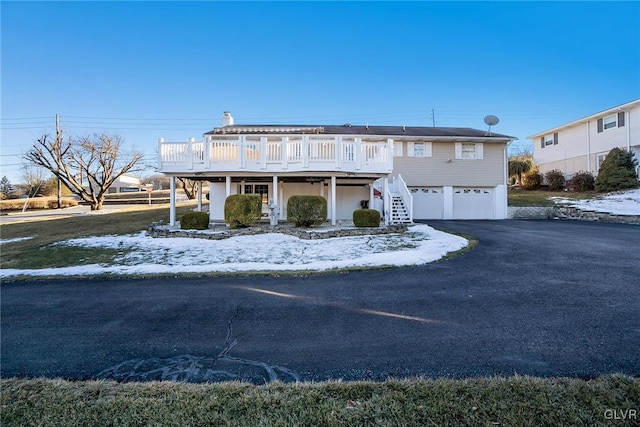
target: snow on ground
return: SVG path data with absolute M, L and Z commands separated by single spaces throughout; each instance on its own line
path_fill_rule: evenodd
M 619 193 L 615 193 L 609 194 L 601 198 L 581 200 L 573 200 L 553 197 L 554 202 L 564 204 L 581 209 L 586 210 L 622 215 L 640 215 L 640 189 L 636 189 Z
M 0 239 L 0 245 L 16 242 L 32 239 L 32 237 L 20 237 L 22 238 L 4 239 Z
M 404 233 L 308 240 L 304 240 L 293 236 L 277 233 L 233 237 L 222 240 L 210 240 L 194 238 L 152 238 L 142 233 L 120 236 L 95 236 L 64 241 L 57 244 L 81 247 L 123 250 L 123 255 L 116 259 L 112 265 L 92 265 L 30 270 L 5 269 L 0 271 L 0 278 L 22 275 L 39 276 L 64 275 L 186 273 L 261 271 L 320 271 L 343 268 L 421 265 L 440 259 L 448 253 L 467 247 L 468 241 L 461 237 L 438 231 L 426 225 L 413 225 Z

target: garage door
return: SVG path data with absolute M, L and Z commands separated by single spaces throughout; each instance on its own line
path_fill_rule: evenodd
M 409 187 L 410 191 L 413 197 L 413 219 L 443 219 L 443 210 L 444 200 L 442 187 Z
M 453 219 L 494 219 L 494 188 L 476 188 L 454 187 L 453 196 Z

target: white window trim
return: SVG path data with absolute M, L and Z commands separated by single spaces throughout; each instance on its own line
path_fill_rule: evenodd
M 455 159 L 464 160 L 483 160 L 483 143 L 464 143 L 465 144 L 474 145 L 475 147 L 474 154 L 474 158 L 467 159 L 463 159 L 462 150 L 463 143 L 459 143 L 455 143 Z
M 407 144 L 407 157 L 422 157 L 426 158 L 428 157 L 432 157 L 432 142 L 425 142 L 421 141 L 417 142 L 409 141 Z M 423 156 L 416 156 L 415 147 L 416 142 L 423 145 Z
M 603 120 L 603 131 L 614 129 L 618 127 L 618 115 L 616 114 L 612 114 L 612 115 L 604 117 Z M 612 123 L 612 126 L 607 127 L 608 123 L 610 126 Z
M 554 138 L 553 134 L 548 135 L 544 136 L 544 143 L 545 147 L 553 146 L 554 144 Z

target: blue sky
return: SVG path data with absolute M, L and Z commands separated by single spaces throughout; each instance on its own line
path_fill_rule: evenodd
M 54 133 L 54 114 L 60 114 L 62 127 L 68 135 L 83 135 L 104 131 L 124 136 L 127 146 L 144 152 L 147 163 L 155 163 L 157 140 L 183 141 L 219 126 L 223 111 L 230 110 L 238 123 L 416 125 L 432 126 L 432 109 L 437 126 L 486 128 L 482 118 L 489 113 L 501 118 L 494 131 L 520 138 L 515 148 L 531 146 L 526 136 L 640 97 L 640 2 L 166 2 L 1 2 L 1 175 L 7 175 L 13 183 L 21 182 L 20 157 L 42 133 Z

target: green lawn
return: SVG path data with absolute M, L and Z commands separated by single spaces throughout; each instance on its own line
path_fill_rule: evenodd
M 152 222 L 169 221 L 169 205 L 147 206 L 142 204 L 139 210 L 102 214 L 89 215 L 45 221 L 35 221 L 13 224 L 0 224 L 0 232 L 3 239 L 26 237 L 33 237 L 30 239 L 3 245 L 0 260 L 0 269 L 32 269 L 81 265 L 107 262 L 121 252 L 117 250 L 94 249 L 63 246 L 54 246 L 54 243 L 68 239 L 102 235 L 119 235 L 139 232 L 145 230 Z M 177 208 L 177 216 L 193 208 L 194 202 Z
M 273 383 L 261 386 L 240 383 L 188 384 L 164 382 L 146 383 L 120 383 L 100 381 L 27 380 L 1 379 L 1 424 L 6 427 L 51 426 L 368 426 L 578 426 L 611 425 L 615 409 L 617 416 L 637 417 L 623 421 L 618 420 L 615 425 L 636 425 L 640 420 L 640 379 L 623 376 L 607 376 L 592 380 L 557 378 L 544 379 L 527 377 L 491 378 L 456 380 L 392 380 L 379 383 L 373 382 Z
M 522 190 L 509 190 L 508 195 L 508 206 L 521 207 L 525 207 L 529 206 L 540 207 L 554 206 L 554 202 L 548 198 L 555 196 L 568 199 L 573 199 L 577 200 L 582 199 L 589 199 L 598 197 L 598 193 L 592 192 L 566 192 L 562 191 Z

